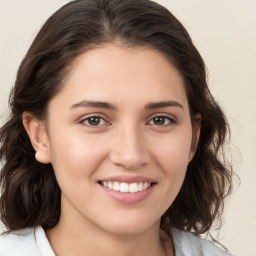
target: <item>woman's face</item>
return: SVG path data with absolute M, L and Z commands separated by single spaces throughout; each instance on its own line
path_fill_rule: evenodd
M 48 157 L 53 166 L 62 194 L 61 219 L 69 220 L 74 224 L 82 226 L 87 224 L 115 234 L 134 234 L 139 233 L 159 224 L 160 218 L 173 202 L 179 191 L 183 182 L 187 166 L 193 155 L 191 151 L 192 129 L 187 98 L 182 77 L 170 62 L 159 52 L 155 50 L 135 47 L 131 48 L 110 44 L 103 47 L 88 51 L 77 58 L 73 65 L 73 70 L 67 80 L 61 92 L 51 100 L 49 104 L 47 124 Z

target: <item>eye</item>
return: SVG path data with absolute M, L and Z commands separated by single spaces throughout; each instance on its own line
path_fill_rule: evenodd
M 176 123 L 176 121 L 174 120 L 175 119 L 167 116 L 157 116 L 153 118 L 147 123 L 151 125 L 164 126 Z
M 102 117 L 96 116 L 93 116 L 89 117 L 85 119 L 82 120 L 81 123 L 86 125 L 89 126 L 101 126 L 107 124 L 107 123 Z

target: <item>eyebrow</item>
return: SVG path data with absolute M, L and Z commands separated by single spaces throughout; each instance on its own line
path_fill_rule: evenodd
M 149 103 L 145 106 L 145 109 L 155 109 L 159 108 L 174 107 L 178 107 L 182 109 L 184 109 L 183 105 L 176 101 L 161 101 L 163 102 Z
M 70 109 L 83 108 L 96 108 L 103 109 L 116 110 L 117 108 L 117 107 L 109 103 L 100 101 L 96 101 L 82 100 L 82 101 L 72 105 L 70 108 Z M 161 102 L 156 102 L 148 103 L 145 107 L 146 110 L 156 109 L 160 108 L 173 107 L 178 107 L 182 109 L 184 109 L 183 105 L 176 101 L 163 101 Z
M 111 104 L 106 102 L 96 101 L 83 100 L 80 102 L 72 105 L 70 109 L 75 109 L 80 107 L 87 108 L 96 108 L 105 109 L 116 110 L 116 107 L 115 106 Z

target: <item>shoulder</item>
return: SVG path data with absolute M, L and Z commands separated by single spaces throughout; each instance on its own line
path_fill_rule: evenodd
M 171 236 L 172 234 L 172 238 L 174 245 L 175 251 L 177 256 L 181 255 L 192 256 L 200 255 L 201 256 L 229 256 L 231 255 L 226 252 L 225 252 L 211 242 L 205 239 L 203 239 L 194 235 L 193 233 L 189 232 L 181 231 L 177 229 L 172 229 Z
M 35 234 L 35 229 L 33 228 L 28 228 L 26 229 L 14 231 L 10 233 L 2 234 L 0 236 L 0 256 L 20 256 L 35 255 L 33 256 L 41 255 L 37 247 L 34 232 Z

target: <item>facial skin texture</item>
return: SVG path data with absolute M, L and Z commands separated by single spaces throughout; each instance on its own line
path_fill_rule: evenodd
M 38 124 L 42 129 L 33 136 L 33 120 L 25 125 L 36 151 L 37 160 L 43 162 L 51 162 L 54 168 L 59 185 L 62 191 L 61 212 L 60 223 L 53 229 L 46 233 L 55 251 L 61 252 L 61 237 L 63 237 L 62 247 L 72 248 L 70 240 L 75 240 L 91 255 L 139 255 L 143 255 L 148 250 L 148 255 L 165 255 L 159 241 L 159 232 L 160 218 L 173 202 L 181 187 L 186 171 L 187 166 L 195 152 L 191 152 L 192 130 L 188 104 L 182 77 L 166 57 L 156 50 L 136 47 L 130 48 L 120 45 L 109 44 L 103 47 L 88 51 L 77 58 L 73 64 L 73 69 L 61 92 L 50 101 L 48 111 L 48 117 L 44 125 Z M 121 203 L 108 196 L 98 182 L 115 175 L 123 175 L 127 177 L 145 176 L 155 181 L 155 185 L 150 195 L 140 202 L 132 204 Z M 98 107 L 89 107 L 79 102 L 86 101 L 104 102 L 113 105 L 113 109 Z M 147 108 L 150 103 L 175 101 L 176 105 Z M 87 118 L 92 116 L 101 117 L 100 122 L 94 126 L 90 126 Z M 165 116 L 163 123 L 159 123 L 154 117 Z M 73 255 L 74 247 L 71 252 L 66 251 L 67 255 Z M 99 243 L 94 243 L 97 238 L 101 239 Z M 124 245 L 124 241 L 134 241 L 129 243 Z M 64 250 L 61 255 L 66 255 Z M 101 248 L 105 250 L 100 252 Z

